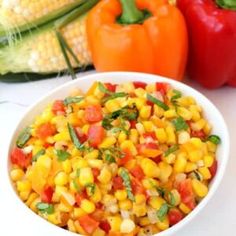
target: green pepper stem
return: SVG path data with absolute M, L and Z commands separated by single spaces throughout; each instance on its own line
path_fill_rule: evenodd
M 216 0 L 216 3 L 219 7 L 230 10 L 236 10 L 236 1 L 234 0 Z
M 135 0 L 120 0 L 120 2 L 122 6 L 122 13 L 120 17 L 119 18 L 119 22 L 123 24 L 133 24 L 142 22 L 145 18 L 143 11 L 139 10 L 136 5 Z

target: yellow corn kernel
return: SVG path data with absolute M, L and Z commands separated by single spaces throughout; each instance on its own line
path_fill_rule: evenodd
M 190 142 L 197 148 L 201 149 L 203 145 L 203 143 L 200 138 L 194 137 L 190 139 Z
M 20 198 L 22 201 L 26 201 L 28 198 L 30 194 L 30 191 L 21 191 L 19 194 Z
M 204 162 L 204 166 L 207 167 L 211 167 L 214 161 L 214 157 L 211 155 L 205 155 L 203 158 Z
M 82 209 L 78 207 L 74 207 L 73 210 L 73 215 L 75 219 L 76 219 L 82 216 L 86 215 L 86 212 Z
M 159 229 L 163 231 L 163 230 L 167 230 L 165 229 L 169 228 L 169 220 L 167 216 L 164 216 L 166 217 L 162 220 L 164 221 L 158 221 L 156 224 Z
M 102 198 L 102 194 L 100 189 L 97 185 L 95 188 L 95 192 L 94 193 L 90 198 L 90 200 L 94 202 L 95 203 L 100 202 Z
M 173 153 L 170 154 L 164 158 L 164 161 L 169 164 L 174 164 L 174 163 L 176 159 L 176 155 Z
M 103 161 L 98 159 L 88 159 L 87 161 L 89 166 L 92 168 L 96 168 L 101 169 L 103 165 Z
M 94 203 L 93 202 L 86 199 L 83 199 L 81 202 L 80 206 L 82 210 L 89 214 L 90 214 L 95 211 L 96 208 Z
M 152 132 L 154 128 L 154 126 L 152 122 L 150 121 L 143 121 L 142 123 L 146 132 Z
M 76 147 L 72 147 L 71 152 L 71 156 L 73 157 L 77 156 L 81 156 L 81 151 L 79 151 Z
M 138 135 L 139 135 L 137 130 L 135 129 L 131 129 L 130 132 L 129 139 L 132 143 L 137 144 L 138 142 Z
M 120 109 L 120 105 L 119 102 L 114 99 L 112 100 L 110 100 L 105 103 L 105 107 L 109 112 L 113 112 Z
M 53 138 L 55 142 L 62 141 L 70 141 L 70 136 L 68 131 L 66 130 L 63 131 L 55 135 L 54 136 Z
M 198 120 L 198 121 L 191 124 L 191 126 L 192 130 L 197 131 L 199 131 L 203 129 L 206 124 L 206 121 L 203 119 L 202 119 Z
M 63 161 L 62 164 L 63 171 L 67 174 L 71 173 L 72 170 L 71 161 L 67 159 L 68 160 Z
M 124 199 L 126 200 L 119 201 L 119 207 L 123 210 L 128 210 L 132 209 L 132 205 L 133 206 L 131 201 L 128 199 Z
M 98 177 L 97 178 L 102 184 L 106 184 L 110 182 L 112 177 L 112 173 L 111 172 L 107 166 L 104 166 L 101 171 Z
M 146 88 L 145 88 L 148 93 L 152 93 L 156 91 L 156 87 L 154 83 L 150 84 L 147 84 Z
M 127 198 L 127 194 L 126 190 L 118 190 L 115 192 L 115 196 L 118 201 L 121 201 L 126 199 Z
M 61 171 L 55 176 L 54 181 L 55 185 L 63 186 L 67 184 L 69 180 L 68 181 L 68 176 L 65 172 Z
M 121 217 L 119 216 L 110 216 L 107 218 L 109 223 L 111 227 L 111 231 L 116 231 L 114 232 L 119 231 L 120 231 L 120 226 L 122 222 Z
M 86 97 L 86 102 L 91 105 L 95 105 L 100 104 L 99 98 L 98 100 L 94 95 L 90 95 Z
M 182 173 L 184 172 L 186 167 L 187 161 L 185 153 L 182 153 L 178 154 L 178 155 L 174 164 L 174 172 L 177 173 Z
M 203 128 L 204 133 L 207 135 L 209 135 L 212 129 L 212 127 L 207 121 L 205 125 Z
M 164 202 L 166 201 L 162 198 L 158 196 L 151 196 L 148 202 L 150 206 L 157 210 L 159 210 L 161 208 L 162 204 L 166 203 Z
M 155 132 L 157 138 L 160 143 L 165 143 L 166 142 L 168 137 L 167 136 L 166 132 L 164 128 L 157 128 Z
M 97 159 L 99 155 L 99 151 L 95 149 L 96 150 L 94 150 L 90 152 L 83 157 L 86 159 Z
M 126 82 L 121 85 L 124 91 L 128 93 L 132 93 L 136 90 L 135 89 L 133 82 Z
M 120 146 L 121 149 L 124 150 L 129 150 L 133 156 L 137 155 L 137 151 L 135 146 L 133 142 L 129 140 L 125 140 Z
M 183 213 L 188 214 L 191 212 L 191 209 L 183 203 L 182 202 L 179 206 L 179 208 Z
M 148 119 L 150 117 L 151 113 L 151 106 L 149 106 L 145 105 L 147 106 L 143 106 L 141 109 L 139 114 L 140 118 L 144 119 Z
M 202 176 L 204 180 L 212 179 L 211 178 L 211 174 L 208 168 L 206 167 L 200 167 L 198 170 L 199 172 Z
M 168 118 L 173 118 L 177 117 L 177 114 L 175 110 L 174 109 L 170 109 L 164 112 L 164 117 L 170 119 Z
M 83 124 L 82 131 L 83 133 L 87 135 L 88 133 L 88 129 L 89 131 L 90 125 L 89 124 L 85 124 L 84 126 Z
M 181 131 L 180 133 L 179 131 L 178 138 L 178 142 L 179 144 L 183 144 L 189 141 L 190 139 L 190 134 L 186 131 Z
M 176 137 L 174 129 L 172 126 L 167 126 L 169 127 L 166 127 L 167 140 L 167 144 L 176 144 Z
M 79 181 L 82 186 L 86 186 L 86 185 L 94 182 L 94 177 L 92 171 L 90 167 L 85 167 L 80 169 L 79 177 Z
M 145 104 L 146 101 L 145 98 L 139 98 L 141 97 L 137 98 L 134 98 L 134 102 L 138 110 L 142 110 L 141 109 Z
M 27 192 L 31 191 L 31 182 L 28 180 L 21 180 L 16 182 L 17 188 L 18 191 L 21 192 Z
M 191 162 L 196 162 L 202 159 L 203 154 L 201 150 L 194 150 L 190 152 L 189 153 L 188 157 Z
M 168 164 L 164 162 L 160 162 L 159 165 L 160 170 L 160 174 L 159 179 L 163 182 L 167 182 L 169 177 L 170 177 L 171 173 L 172 173 L 172 169 L 171 165 Z
M 38 196 L 30 205 L 31 206 L 29 206 L 32 211 L 37 212 L 38 211 L 37 206 L 38 203 L 42 201 L 41 200 Z
M 193 171 L 197 169 L 198 167 L 196 163 L 188 162 L 187 163 L 185 168 L 185 172 L 188 173 Z
M 190 112 L 188 109 L 187 109 L 183 107 L 178 107 L 177 112 L 178 112 L 178 116 L 179 115 L 185 120 L 191 120 L 192 116 L 191 110 Z
M 206 142 L 208 151 L 215 153 L 217 148 L 217 145 L 209 141 Z
M 154 114 L 158 117 L 163 117 L 164 113 L 164 110 L 160 107 L 154 104 Z
M 141 97 L 142 98 L 146 97 L 146 93 L 145 89 L 141 88 L 137 88 L 137 90 L 136 88 L 134 92 L 137 97 Z
M 134 203 L 133 206 L 133 215 L 134 213 L 137 217 L 141 217 L 146 215 L 147 213 L 147 208 L 145 203 L 138 204 Z
M 144 172 L 144 173 L 147 177 L 151 177 L 158 178 L 160 174 L 160 170 L 156 163 L 153 161 L 147 158 L 144 158 L 141 162 L 141 167 Z
M 137 123 L 136 126 L 136 128 L 139 134 L 141 135 L 145 133 L 145 130 L 143 124 L 139 123 Z
M 143 218 L 139 218 L 139 222 L 140 226 L 146 226 L 151 224 L 151 223 L 148 217 L 141 217 Z
M 59 225 L 61 223 L 60 216 L 60 212 L 55 212 L 51 214 L 48 214 L 47 216 L 47 220 L 52 223 L 56 225 Z
M 108 137 L 106 137 L 99 146 L 99 148 L 108 148 L 115 144 L 116 142 L 116 138 L 112 136 Z
M 119 134 L 118 139 L 119 144 L 123 143 L 127 138 L 127 134 L 126 136 L 125 132 L 121 131 Z
M 26 202 L 26 205 L 29 206 L 31 205 L 34 200 L 38 198 L 38 194 L 34 192 L 30 194 Z
M 65 212 L 68 213 L 72 211 L 72 207 L 70 205 L 63 202 L 60 202 L 58 205 L 58 206 L 57 210 L 61 212 Z
M 187 107 L 191 105 L 194 105 L 196 103 L 193 97 L 187 96 L 185 96 L 178 99 L 178 104 L 181 106 Z
M 102 229 L 98 228 L 93 232 L 92 236 L 106 236 L 105 230 L 104 232 Z
M 81 123 L 80 118 L 79 120 L 77 114 L 73 113 L 71 113 L 67 115 L 67 119 L 68 123 L 69 123 L 73 126 L 79 126 Z
M 70 218 L 67 223 L 68 230 L 72 232 L 76 233 L 76 229 L 74 223 Z
M 87 160 L 85 160 L 81 158 L 76 158 L 71 160 L 72 162 L 72 166 L 73 170 L 77 171 L 75 170 L 79 169 L 84 168 L 89 166 Z
M 133 220 L 129 219 L 123 219 L 123 220 L 120 226 L 120 232 L 126 234 L 128 234 L 132 232 L 132 230 L 133 232 L 135 228 L 135 224 Z
M 146 202 L 146 198 L 144 194 L 136 194 L 135 197 L 135 203 L 137 204 L 141 204 Z
M 192 186 L 195 193 L 198 197 L 205 197 L 207 195 L 208 191 L 208 187 L 204 184 L 198 180 L 196 179 L 192 179 Z
M 148 189 L 152 189 L 154 184 L 155 184 L 155 183 L 154 179 L 150 178 L 144 178 L 142 181 L 142 186 L 143 184 L 144 188 Z
M 19 168 L 11 170 L 10 175 L 12 181 L 18 181 L 22 179 L 24 175 L 24 171 L 21 169 L 17 169 Z

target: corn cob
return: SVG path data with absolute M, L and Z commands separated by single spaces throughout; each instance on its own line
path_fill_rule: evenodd
M 87 0 L 52 0 L 48 1 L 42 0 L 33 1 L 27 0 L 0 0 L 0 36 L 9 35 L 31 29 L 31 28 L 39 26 L 43 24 L 59 17 L 70 11 L 75 8 Z
M 86 14 L 82 14 L 87 11 L 98 2 L 95 0 L 87 0 L 84 4 L 78 7 L 71 12 L 56 21 L 49 23 L 22 36 L 22 38 L 13 43 L 11 43 L 0 50 L 0 74 L 3 75 L 10 72 L 15 73 L 19 73 L 23 72 L 45 74 L 57 73 L 61 71 L 64 71 L 69 67 L 65 59 L 60 41 L 57 36 L 58 33 L 73 53 L 73 54 L 68 55 L 69 61 L 73 68 L 83 67 L 92 64 L 91 56 L 88 48 L 85 29 Z M 80 16 L 67 24 L 67 21 L 70 20 L 74 13 Z

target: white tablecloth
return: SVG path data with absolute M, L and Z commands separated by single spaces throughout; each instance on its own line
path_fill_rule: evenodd
M 236 236 L 236 89 L 226 87 L 216 90 L 207 90 L 192 82 L 187 82 L 207 96 L 219 109 L 223 114 L 230 131 L 231 145 L 230 158 L 225 176 L 216 194 L 203 211 L 184 229 L 174 236 Z M 54 88 L 70 80 L 70 78 L 59 78 L 41 81 L 26 83 L 6 84 L 0 82 L 0 150 L 3 150 L 6 146 L 9 138 L 17 122 L 24 112 L 26 108 L 48 92 Z M 19 235 L 30 236 L 34 235 L 39 236 L 45 235 L 56 236 L 52 226 L 52 231 L 46 230 L 42 228 L 38 229 L 38 223 L 30 221 L 27 215 L 18 210 L 18 203 L 12 202 L 9 198 L 9 193 L 5 182 L 3 178 L 1 169 L 6 167 L 6 158 L 0 151 L 0 236 L 6 236 Z

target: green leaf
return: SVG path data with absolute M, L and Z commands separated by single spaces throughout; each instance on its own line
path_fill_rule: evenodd
M 84 148 L 85 148 L 83 144 L 81 144 L 78 138 L 74 129 L 71 124 L 67 123 L 67 125 L 69 132 L 71 140 L 75 146 L 78 150 L 84 150 Z
M 165 110 L 165 111 L 169 110 L 169 106 L 168 106 L 164 103 L 156 98 L 149 94 L 147 94 L 147 100 L 155 104 Z
M 45 154 L 45 150 L 43 149 L 39 150 L 32 158 L 32 162 L 38 161 L 36 160 L 41 156 Z
M 90 184 L 86 184 L 85 187 L 88 189 L 89 195 L 90 196 L 94 195 L 96 187 L 97 186 L 93 183 L 88 183 Z
M 169 210 L 169 208 L 168 204 L 164 203 L 157 212 L 157 216 L 160 221 L 163 222 L 165 218 L 165 217 L 167 214 Z
M 181 117 L 179 117 L 175 119 L 172 121 L 172 123 L 175 127 L 176 131 L 185 130 L 187 130 L 189 126 L 188 125 L 185 120 Z
M 216 4 L 217 3 L 219 7 L 230 10 L 236 10 L 236 1 L 234 0 L 216 0 Z
M 24 146 L 31 137 L 31 129 L 30 127 L 26 127 L 19 135 L 17 139 L 16 144 L 19 148 L 23 148 Z
M 221 143 L 221 140 L 219 136 L 215 135 L 211 135 L 206 139 L 209 141 L 217 145 Z
M 45 213 L 50 214 L 54 213 L 54 206 L 51 204 L 40 202 L 36 204 L 36 206 L 38 210 L 42 213 Z
M 164 155 L 165 157 L 178 150 L 179 148 L 180 147 L 176 144 L 174 145 L 165 151 Z
M 82 101 L 82 100 L 85 98 L 81 97 L 76 96 L 78 97 L 67 97 L 64 101 L 64 105 L 68 106 L 70 104 L 78 103 Z
M 123 180 L 123 183 L 126 189 L 126 190 L 128 197 L 131 201 L 135 201 L 134 194 L 133 196 L 132 190 L 130 177 L 128 171 L 124 168 L 122 168 L 120 172 L 120 175 Z
M 66 160 L 70 157 L 70 153 L 66 152 L 68 151 L 60 150 L 56 150 L 56 154 L 58 158 L 58 161 L 62 162 Z

